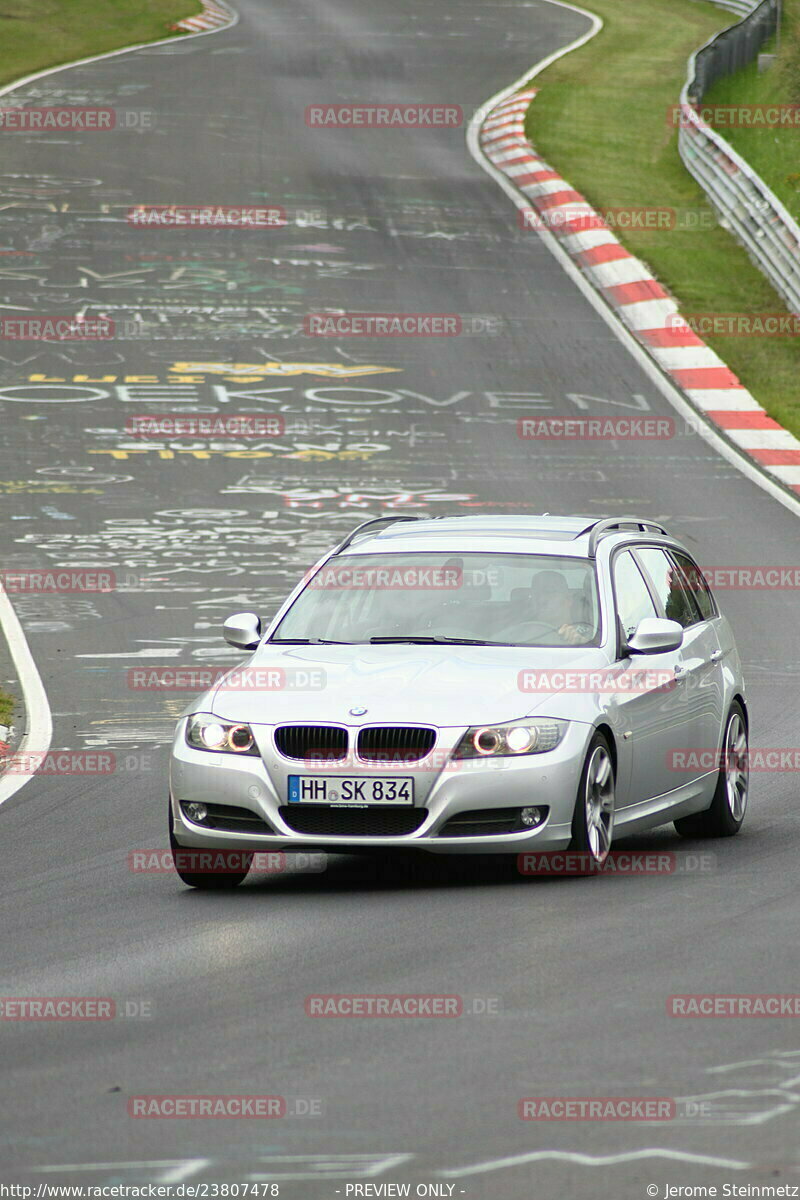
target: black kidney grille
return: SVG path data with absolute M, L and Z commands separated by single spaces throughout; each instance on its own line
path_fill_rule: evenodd
M 358 756 L 364 761 L 396 762 L 400 763 L 417 761 L 427 756 L 434 747 L 436 740 L 436 730 L 423 727 L 376 727 L 362 729 L 358 736 L 357 748 Z
M 310 760 L 316 762 L 338 762 L 346 758 L 348 747 L 348 737 L 347 730 L 341 727 L 321 726 L 287 725 L 275 729 L 275 741 L 278 751 L 286 758 L 297 760 Z
M 407 807 L 379 807 L 353 808 L 324 805 L 299 804 L 280 807 L 280 815 L 287 825 L 296 832 L 305 834 L 349 837 L 372 836 L 402 836 L 415 832 L 423 823 L 428 814 L 426 809 Z

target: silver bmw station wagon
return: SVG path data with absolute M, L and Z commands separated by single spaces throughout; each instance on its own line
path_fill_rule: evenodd
M 635 517 L 469 516 L 385 517 L 363 523 L 309 571 L 264 631 L 256 613 L 232 615 L 223 626 L 227 643 L 251 654 L 190 705 L 177 726 L 170 768 L 169 834 L 176 870 L 185 883 L 200 888 L 230 888 L 245 879 L 255 852 L 361 852 L 414 849 L 444 854 L 573 850 L 592 866 L 604 863 L 614 838 L 671 822 L 684 837 L 724 837 L 739 832 L 748 796 L 748 713 L 740 660 L 729 625 L 691 554 L 660 525 Z M 205 851 L 239 852 L 229 870 L 208 869 Z

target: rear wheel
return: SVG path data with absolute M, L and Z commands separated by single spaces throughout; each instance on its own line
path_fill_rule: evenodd
M 722 758 L 717 784 L 711 806 L 706 811 L 676 820 L 674 824 L 677 831 L 682 837 L 695 838 L 729 837 L 737 834 L 743 822 L 747 806 L 749 786 L 749 754 L 747 726 L 742 706 L 735 700 L 729 713 L 722 745 Z
M 593 738 L 587 753 L 580 780 L 573 819 L 570 852 L 580 854 L 585 867 L 580 873 L 590 874 L 604 863 L 610 851 L 612 841 L 615 810 L 615 774 L 613 760 L 607 739 L 598 732 Z
M 168 806 L 169 838 L 174 868 L 182 882 L 191 887 L 203 890 L 233 890 L 246 878 L 252 863 L 253 853 L 223 849 L 202 850 L 180 847 L 173 834 L 171 808 Z M 191 869 L 205 864 L 207 869 Z

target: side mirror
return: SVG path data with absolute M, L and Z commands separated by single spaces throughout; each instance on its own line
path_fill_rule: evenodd
M 235 614 L 226 619 L 223 625 L 223 634 L 226 642 L 230 645 L 239 649 L 255 649 L 260 641 L 261 633 L 261 620 L 257 614 L 249 612 Z
M 677 650 L 682 645 L 684 632 L 683 627 L 677 622 L 668 619 L 652 618 L 645 618 L 639 622 L 633 635 L 627 642 L 628 651 L 633 654 L 652 654 Z

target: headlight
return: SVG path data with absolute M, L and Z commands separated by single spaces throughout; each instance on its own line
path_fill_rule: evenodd
M 251 728 L 246 724 L 225 722 L 209 714 L 195 714 L 189 717 L 186 729 L 186 741 L 189 746 L 200 750 L 252 755 L 259 754 Z
M 544 753 L 555 748 L 564 737 L 568 722 L 559 720 L 522 720 L 494 726 L 473 727 L 467 731 L 453 753 L 453 759 L 477 759 L 503 756 L 508 757 Z

